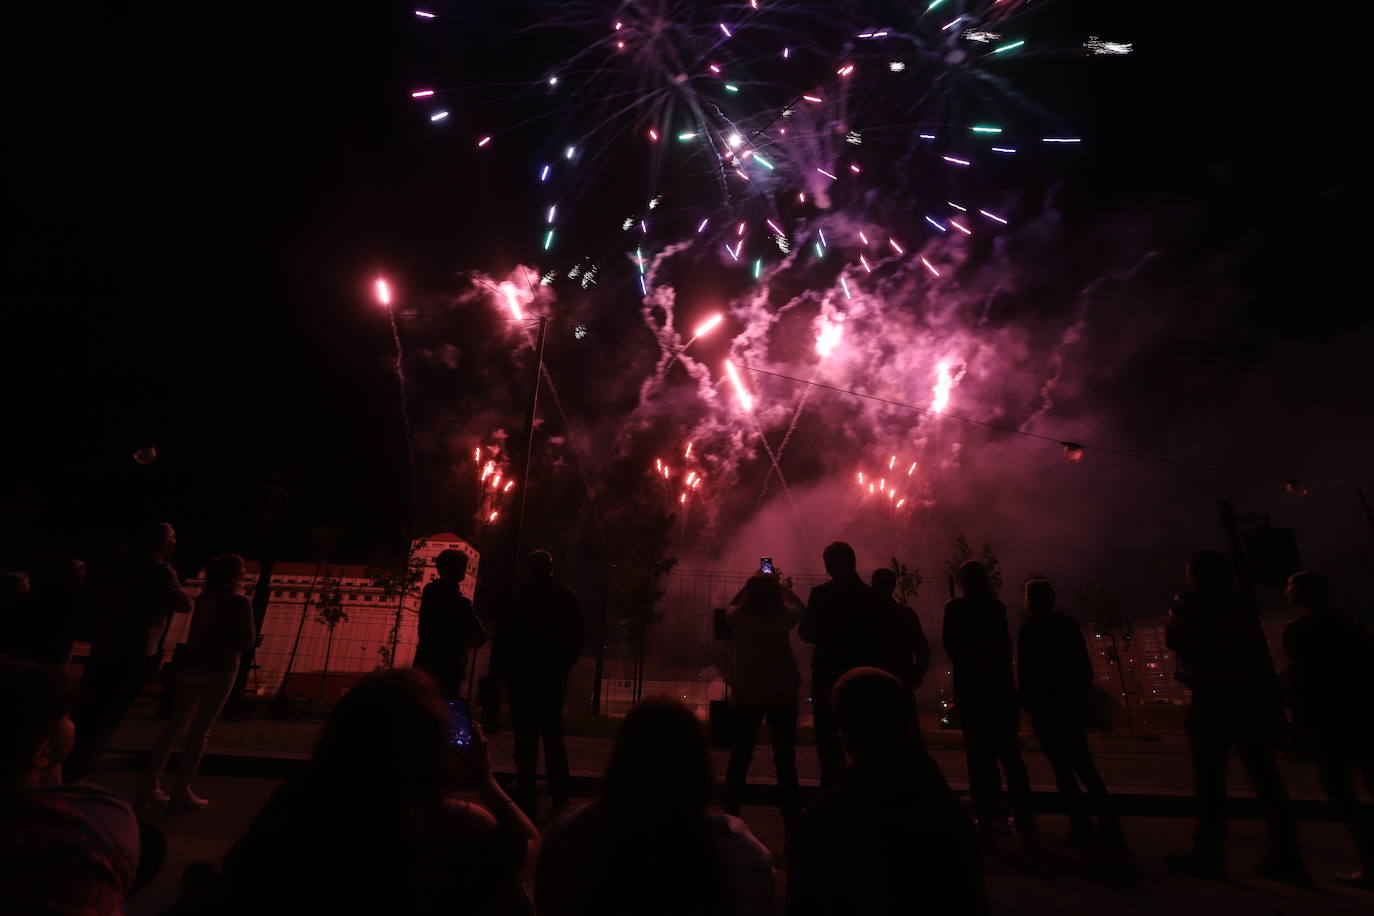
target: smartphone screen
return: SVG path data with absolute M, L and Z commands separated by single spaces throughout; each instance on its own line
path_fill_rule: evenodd
M 760 561 L 760 572 L 767 575 L 770 575 L 774 573 L 773 561 L 771 557 L 762 557 Z
M 468 747 L 472 741 L 472 730 L 468 702 L 464 699 L 458 698 L 445 702 L 450 711 L 450 734 L 449 739 L 451 744 L 458 747 Z

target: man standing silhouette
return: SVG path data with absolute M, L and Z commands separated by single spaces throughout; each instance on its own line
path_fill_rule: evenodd
M 1218 551 L 1206 550 L 1194 554 L 1186 568 L 1188 590 L 1174 597 L 1166 625 L 1166 645 L 1177 654 L 1176 678 L 1193 691 L 1184 726 L 1193 757 L 1198 815 L 1192 851 L 1166 860 L 1174 870 L 1201 877 L 1222 878 L 1225 873 L 1226 795 L 1225 776 L 1229 751 L 1234 746 L 1249 776 L 1255 792 L 1267 808 L 1269 851 L 1256 870 L 1268 877 L 1302 884 L 1311 883 L 1298 849 L 1296 824 L 1284 784 L 1274 757 L 1274 744 L 1282 725 L 1281 694 L 1260 621 L 1251 604 L 1232 591 L 1230 561 Z
M 946 603 L 942 639 L 953 669 L 954 696 L 963 726 L 970 791 L 980 831 L 985 833 L 1006 832 L 1000 765 L 1005 777 L 1018 840 L 1023 847 L 1034 847 L 1038 841 L 1035 819 L 1031 810 L 1029 777 L 1020 753 L 1018 735 L 1019 712 L 1012 661 L 1012 646 L 1005 605 L 995 597 L 985 565 L 970 559 L 960 566 L 955 577 L 963 596 Z
M 535 550 L 528 557 L 530 581 L 518 592 L 498 628 L 494 646 L 499 668 L 508 679 L 518 785 L 516 801 L 531 819 L 535 817 L 537 801 L 537 768 L 540 737 L 544 744 L 546 767 L 555 809 L 566 806 L 570 792 L 570 778 L 563 729 L 563 713 L 569 673 L 582 652 L 583 622 L 581 605 L 574 591 L 554 580 L 552 556 L 545 550 Z
M 176 534 L 170 523 L 149 523 L 135 532 L 130 555 L 113 567 L 100 596 L 97 630 L 81 681 L 82 700 L 71 717 L 76 726 L 76 741 L 63 774 L 70 781 L 82 780 L 101 753 L 107 740 L 129 709 L 148 676 L 158 667 L 172 613 L 190 612 L 192 605 L 169 561 L 176 547 Z
M 467 656 L 470 648 L 484 644 L 487 635 L 469 600 L 459 591 L 467 570 L 468 558 L 463 552 L 447 548 L 435 557 L 434 563 L 438 576 L 423 588 L 419 609 L 418 638 L 413 667 L 425 671 L 435 682 L 441 696 L 447 701 L 463 696 Z
M 1055 590 L 1049 581 L 1035 578 L 1025 584 L 1024 597 L 1027 616 L 1018 633 L 1018 676 L 1021 702 L 1031 716 L 1034 732 L 1054 771 L 1057 787 L 1070 815 L 1069 842 L 1084 849 L 1093 849 L 1099 841 L 1115 852 L 1125 852 L 1125 842 L 1106 787 L 1096 767 L 1087 741 L 1086 704 L 1094 672 L 1080 627 L 1066 615 L 1054 610 Z M 1095 836 L 1090 811 L 1098 816 L 1098 831 Z M 1080 778 L 1087 793 L 1086 805 L 1078 784 Z
M 1355 792 L 1354 772 L 1360 769 L 1367 785 L 1374 789 L 1374 636 L 1332 605 L 1326 578 L 1307 570 L 1290 576 L 1286 592 L 1291 603 L 1309 612 L 1286 628 L 1283 645 L 1293 673 L 1294 716 L 1300 737 L 1315 755 L 1323 788 L 1355 841 L 1362 868 L 1352 874 L 1336 876 L 1339 881 L 1374 889 L 1374 814 Z
M 830 580 L 813 588 L 798 630 L 801 639 L 813 645 L 811 697 L 822 788 L 831 788 L 843 765 L 843 753 L 833 712 L 831 697 L 836 682 L 852 668 L 879 665 L 882 611 L 877 595 L 857 574 L 857 559 L 853 549 L 847 542 L 835 541 L 823 549 L 823 562 Z
M 918 615 L 912 608 L 899 602 L 894 595 L 898 578 L 893 570 L 881 567 L 873 572 L 871 581 L 882 608 L 882 622 L 880 647 L 882 655 L 880 667 L 895 676 L 911 691 L 915 691 L 923 680 L 931 662 L 931 651 Z

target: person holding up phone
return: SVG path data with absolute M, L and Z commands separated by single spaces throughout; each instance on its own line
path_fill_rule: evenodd
M 248 831 L 226 858 L 217 912 L 256 912 L 269 905 L 274 912 L 426 913 L 435 912 L 528 912 L 528 900 L 518 879 L 532 865 L 538 845 L 537 831 L 492 776 L 487 744 L 480 728 L 471 723 L 467 746 L 453 745 L 455 720 L 426 675 L 410 668 L 377 670 L 363 677 L 337 704 L 306 767 L 267 802 Z
M 743 793 L 760 726 L 767 721 L 770 732 L 781 810 L 786 829 L 790 834 L 800 815 L 800 796 L 796 763 L 799 672 L 790 642 L 790 632 L 800 621 L 804 608 L 801 600 L 774 575 L 771 559 L 764 557 L 760 567 L 767 570 L 751 577 L 726 612 L 726 621 L 733 635 L 735 649 L 730 676 L 735 708 L 733 712 L 734 738 L 724 786 L 724 810 L 733 816 L 740 814 Z

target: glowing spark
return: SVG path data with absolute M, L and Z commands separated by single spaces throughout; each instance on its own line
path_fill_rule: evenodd
M 858 482 L 862 485 L 864 482 L 864 476 L 863 472 L 858 472 Z
M 727 359 L 725 365 L 729 378 L 736 392 L 739 402 L 745 411 L 752 411 L 752 406 L 753 402 L 751 397 L 743 384 L 733 363 Z
M 754 152 L 753 157 L 757 162 L 770 170 L 775 170 L 775 167 L 761 156 Z
M 930 12 L 942 4 L 945 0 L 933 0 L 928 6 L 924 12 Z
M 686 494 L 685 492 L 680 495 L 680 502 L 681 504 L 685 504 L 686 498 Z
M 684 454 L 684 458 L 690 457 L 693 446 L 693 442 L 689 442 L 686 447 Z
M 906 67 L 905 63 L 898 61 L 891 61 L 888 65 L 891 72 L 900 72 L 904 71 Z
M 839 279 L 843 290 L 845 294 L 847 299 L 852 299 L 852 296 L 846 282 L 845 278 L 842 275 Z
M 502 479 L 502 475 L 498 473 L 495 476 L 492 481 L 492 487 L 495 488 L 499 487 Z
M 971 234 L 971 231 L 956 220 L 950 219 L 949 223 L 957 229 L 967 235 Z
M 967 208 L 953 202 L 947 201 L 948 205 L 963 212 L 967 212 Z
M 678 141 L 688 141 L 695 138 L 698 135 L 695 133 L 689 132 L 687 133 L 682 133 L 677 136 Z
M 970 126 L 970 131 L 977 133 L 981 133 L 998 134 L 1002 132 L 1002 128 L 989 126 Z
M 436 14 L 425 10 L 415 9 L 414 13 L 416 17 L 427 19 L 433 19 L 437 18 Z
M 551 223 L 553 222 L 556 209 L 556 205 L 554 205 L 549 208 L 547 215 L 546 223 Z
M 545 182 L 548 177 L 550 172 L 551 166 L 547 165 L 544 165 L 541 171 L 540 176 L 540 181 Z
M 754 279 L 758 279 L 761 274 L 761 267 L 762 263 L 761 258 L 754 260 L 752 275 Z
M 821 168 L 817 167 L 816 171 L 824 175 L 833 180 L 837 180 L 837 176 Z
M 727 92 L 734 93 L 738 93 L 739 89 L 737 85 L 731 84 L 725 84 L 724 88 Z
M 822 357 L 829 356 L 841 339 L 843 331 L 843 324 L 822 316 L 820 320 L 820 328 L 816 340 L 816 350 L 818 355 Z M 860 477 L 862 483 L 862 473 Z
M 888 494 L 890 500 L 895 497 L 895 488 L 889 489 Z
M 742 138 L 737 132 L 729 136 L 726 141 L 728 147 L 733 150 L 738 148 L 742 142 Z
M 565 149 L 565 159 L 571 160 L 575 153 L 575 146 L 570 146 Z
M 621 30 L 623 26 L 623 22 L 617 21 L 614 25 L 614 29 L 617 31 Z
M 550 77 L 548 82 L 549 86 L 554 87 L 558 84 L 558 77 Z
M 523 319 L 523 313 L 519 301 L 516 288 L 512 283 L 506 282 L 501 284 L 502 291 L 505 295 L 509 309 L 514 317 L 519 320 Z
M 392 300 L 391 291 L 388 282 L 382 278 L 378 278 L 375 282 L 375 291 L 378 303 L 389 308 Z
M 642 275 L 639 278 L 639 283 L 641 290 L 642 296 L 647 296 L 647 287 L 645 279 Z
M 748 177 L 741 169 L 737 168 L 735 170 L 736 174 L 744 180 L 749 181 Z
M 992 147 L 991 150 L 995 152 L 1011 154 L 1016 152 L 1016 149 L 1012 148 L 1006 148 Z
M 506 484 L 502 491 L 504 493 L 509 491 L 515 484 L 515 480 L 509 480 Z
M 937 367 L 937 381 L 934 387 L 934 396 L 931 407 L 934 412 L 940 413 L 948 406 L 950 395 L 955 379 L 951 373 L 947 362 L 941 362 Z
M 721 323 L 724 318 L 723 313 L 717 313 L 697 326 L 694 332 L 693 339 L 697 339 L 708 333 Z M 687 450 L 690 455 L 690 443 Z
M 723 246 L 732 259 L 738 261 L 738 257 L 733 249 L 728 245 Z
M 443 120 L 449 116 L 449 112 L 445 110 L 446 111 L 441 111 L 431 115 L 430 118 L 431 122 L 435 122 Z
M 874 486 L 871 482 L 868 486 L 868 492 L 871 494 L 875 493 L 874 492 Z
M 895 454 L 890 458 L 889 465 L 889 471 L 894 467 L 896 459 Z
M 907 476 L 911 476 L 917 466 L 917 462 L 913 461 L 908 470 Z
M 878 488 L 879 492 L 881 492 L 886 489 L 885 484 L 885 478 L 881 478 L 878 484 Z
M 846 137 L 846 141 L 852 145 L 862 145 L 862 136 L 857 132 L 852 130 L 847 132 Z
M 970 162 L 969 161 L 946 155 L 942 157 L 945 161 L 962 166 L 969 166 Z
M 940 272 L 923 256 L 920 259 L 926 268 L 937 278 L 941 276 Z
M 722 31 L 727 39 L 733 37 L 730 31 L 724 23 L 720 23 L 719 26 Z
M 491 136 L 485 136 L 476 144 L 480 148 L 484 147 L 491 142 Z
M 864 232 L 861 229 L 858 234 L 860 238 L 863 242 L 866 245 L 870 244 Z
M 1132 43 L 1125 43 L 1106 41 L 1102 40 L 1096 36 L 1089 36 L 1084 45 L 1084 49 L 1095 55 L 1126 55 L 1132 53 Z
M 480 463 L 481 457 L 481 451 L 480 446 L 474 450 L 474 463 Z
M 1002 37 L 1000 33 L 971 29 L 963 31 L 962 37 L 969 40 L 982 43 L 989 43 Z
M 493 473 L 494 467 L 494 462 L 488 461 L 483 471 L 482 476 L 483 481 Z
M 861 172 L 860 167 L 854 164 L 850 164 L 849 168 L 853 173 L 857 174 Z
M 803 192 L 799 192 L 798 195 L 799 202 L 804 203 L 806 202 L 805 193 Z
M 697 233 L 700 234 L 705 228 L 709 222 L 709 218 L 702 220 L 697 229 Z
M 896 503 L 896 508 L 901 508 L 906 501 L 905 497 Z
M 786 46 L 783 50 L 783 58 L 788 59 L 790 55 L 790 48 Z
M 1042 142 L 1049 143 L 1077 143 L 1081 142 L 1081 138 L 1043 138 Z
M 493 511 L 489 514 L 488 521 L 489 523 L 494 522 L 498 517 L 498 511 Z
M 941 232 L 948 232 L 947 227 L 946 227 L 938 221 L 927 215 L 924 219 Z
M 807 101 L 814 103 L 819 103 L 823 101 L 821 98 L 815 96 L 809 95 L 804 95 L 802 98 Z
M 942 27 L 941 31 L 945 31 L 951 28 L 961 22 L 965 18 L 962 15 L 957 17 L 946 25 Z
M 865 271 L 871 273 L 871 268 L 862 253 L 859 257 L 860 262 L 865 269 Z
M 550 249 L 554 234 L 554 230 L 550 229 L 547 233 L 543 245 L 543 250 L 547 251 Z
M 888 241 L 890 246 L 894 249 L 898 255 L 903 255 L 904 251 L 898 243 L 890 237 Z
M 645 272 L 645 260 L 642 254 L 642 250 L 637 248 L 636 251 L 636 263 L 641 277 Z
M 659 138 L 658 133 L 652 128 L 648 130 L 648 134 L 651 140 L 656 142 Z
M 1003 224 L 1007 224 L 1008 221 L 988 211 L 980 209 L 978 213 Z
M 784 235 L 783 231 L 775 224 L 769 219 L 764 220 L 768 226 L 778 235 Z
M 748 223 L 742 222 L 737 225 L 737 237 L 742 236 Z
M 818 258 L 824 258 L 824 248 L 818 241 L 814 246 Z
M 836 75 L 842 76 L 846 76 L 853 72 L 854 68 L 854 65 L 848 64 L 838 70 Z
M 710 64 L 709 68 L 712 72 L 717 74 L 721 73 L 721 69 L 716 64 Z
M 1019 47 L 1025 44 L 1025 40 L 1019 40 L 996 48 L 990 53 L 995 54 Z
M 416 90 L 411 93 L 411 97 L 414 99 L 429 97 L 435 94 L 434 90 L 430 89 L 426 89 L 424 90 Z
M 818 229 L 818 233 L 820 242 L 822 246 L 828 246 L 823 230 Z
M 690 488 L 694 490 L 698 488 L 702 482 L 702 478 L 697 478 L 693 483 Z

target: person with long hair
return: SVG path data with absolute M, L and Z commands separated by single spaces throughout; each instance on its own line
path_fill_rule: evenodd
M 508 906 L 518 911 L 523 892 L 516 877 L 538 845 L 538 832 L 492 777 L 486 740 L 474 722 L 472 744 L 460 748 L 450 743 L 451 716 L 429 676 L 411 668 L 372 671 L 346 692 L 334 710 L 304 771 L 270 798 L 251 827 L 227 857 L 218 895 L 224 912 L 490 913 Z M 475 791 L 480 805 L 459 798 L 461 788 Z
M 253 647 L 256 640 L 255 624 L 251 602 L 242 592 L 244 561 L 239 555 L 229 554 L 212 559 L 206 567 L 203 592 L 197 597 L 189 634 L 174 685 L 172 713 L 151 753 L 136 807 L 146 810 L 166 807 L 175 810 L 197 810 L 209 804 L 192 791 L 191 786 L 205 752 L 211 728 L 232 691 L 242 654 Z M 160 786 L 161 777 L 175 743 L 184 737 L 179 776 L 170 796 Z
M 714 776 L 707 742 L 700 722 L 688 707 L 670 698 L 651 698 L 637 705 L 624 719 L 611 751 L 600 798 L 567 812 L 549 827 L 535 875 L 536 906 L 541 916 L 626 916 L 649 913 L 671 916 L 770 914 L 774 911 L 775 887 L 769 852 L 737 817 L 708 812 Z
M 799 598 L 773 575 L 755 574 L 725 614 L 734 641 L 733 663 L 730 676 L 734 706 L 732 713 L 734 738 L 725 781 L 724 806 L 726 813 L 737 816 L 741 812 L 743 792 L 761 724 L 766 720 L 769 728 L 784 826 L 790 835 L 800 815 L 800 795 L 796 763 L 799 673 L 790 642 L 790 633 L 800 620 L 805 607 Z

